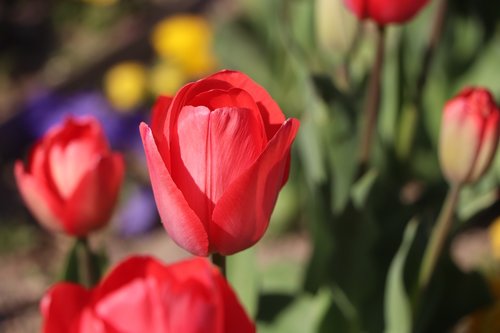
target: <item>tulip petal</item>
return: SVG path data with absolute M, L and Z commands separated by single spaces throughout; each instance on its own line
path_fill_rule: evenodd
M 158 287 L 155 282 L 148 279 L 135 278 L 106 296 L 100 299 L 99 303 L 95 306 L 95 311 L 99 317 L 109 326 L 118 332 L 140 332 L 161 333 L 164 328 L 169 326 L 165 322 L 165 314 L 161 312 L 163 309 L 161 301 L 158 298 Z
M 177 287 L 169 291 L 169 298 L 171 311 L 169 320 L 173 332 L 182 332 L 193 333 L 212 332 L 216 333 L 223 332 L 233 332 L 224 330 L 224 300 L 222 296 L 222 289 L 219 288 L 218 279 L 223 279 L 219 271 L 205 258 L 194 258 L 194 259 L 177 263 L 171 266 L 170 272 L 173 280 L 172 285 Z M 185 313 L 190 313 L 192 318 L 197 320 L 185 321 Z
M 395 0 L 344 0 L 346 6 L 356 14 L 359 19 L 371 19 L 379 24 L 383 25 L 391 23 L 402 23 L 412 18 L 429 0 L 393 1 Z
M 95 166 L 96 160 L 99 156 L 94 150 L 94 144 L 89 140 L 74 140 L 66 144 L 59 144 L 53 145 L 48 157 L 52 179 L 56 188 L 63 199 L 68 198 L 73 192 L 80 182 L 84 174 L 90 171 L 91 168 Z
M 48 167 L 47 159 L 45 157 L 47 153 L 47 144 L 43 141 L 38 141 L 33 147 L 30 152 L 28 159 L 28 168 L 27 172 L 31 174 L 35 178 L 43 181 L 48 184 L 49 180 L 50 171 Z
M 230 332 L 255 333 L 255 327 L 243 308 L 238 299 L 225 278 L 221 275 L 220 271 L 205 259 L 197 258 L 190 260 L 177 263 L 171 266 L 170 272 L 175 280 L 175 284 L 179 285 L 179 291 L 183 294 L 193 294 L 200 298 L 200 295 L 206 295 L 205 302 L 197 300 L 193 297 L 187 297 L 184 301 L 185 305 L 181 308 L 177 300 L 186 296 L 178 295 L 174 295 L 172 306 L 180 315 L 171 315 L 171 322 L 177 324 L 179 329 L 172 331 L 177 332 Z M 192 325 L 196 323 L 183 320 L 184 316 L 180 314 L 185 311 L 192 314 L 191 318 L 197 318 L 198 325 Z M 212 308 L 214 313 L 210 314 L 210 308 Z M 197 307 L 199 311 L 193 311 Z M 199 330 L 192 330 L 197 327 Z M 207 323 L 212 323 L 208 326 L 207 327 Z M 195 281 L 192 277 L 196 277 Z M 210 307 L 210 303 L 214 305 Z M 212 292 L 210 295 L 208 291 Z
M 479 179 L 487 169 L 495 155 L 496 150 L 498 145 L 500 117 L 499 113 L 492 113 L 486 121 L 481 139 L 481 146 L 478 153 L 475 161 L 474 166 L 469 177 L 469 181 L 473 182 Z
M 142 331 L 154 333 L 164 333 L 164 328 L 170 326 L 167 324 L 168 316 L 164 312 L 165 308 L 161 286 L 169 285 L 168 280 L 172 280 L 169 269 L 153 258 L 144 256 L 136 256 L 127 259 L 114 268 L 111 272 L 103 281 L 96 292 L 96 298 L 101 300 L 95 310 L 107 324 L 118 332 L 137 332 Z
M 480 145 L 480 135 L 483 130 L 483 126 L 479 115 L 470 114 L 466 111 L 467 106 L 464 100 L 453 100 L 446 105 L 442 121 L 447 126 L 442 126 L 439 145 L 440 153 L 440 162 L 444 173 L 448 180 L 452 182 L 461 182 L 466 181 L 472 170 L 471 168 L 476 158 L 476 155 Z
M 88 232 L 96 229 L 108 222 L 111 217 L 117 199 L 124 174 L 124 162 L 120 153 L 113 153 L 102 158 L 95 167 L 88 172 L 81 178 L 80 182 L 66 203 L 65 219 L 63 221 L 67 233 L 74 235 L 86 235 Z
M 212 291 L 191 276 L 191 278 L 186 280 L 180 285 L 176 289 L 170 290 L 168 295 L 169 301 L 169 325 L 172 332 L 199 333 L 209 332 L 222 333 L 222 326 L 220 313 L 222 304 L 215 303 L 216 296 L 209 292 Z M 186 319 L 189 314 L 189 320 Z
M 233 88 L 229 90 L 212 89 L 201 93 L 189 101 L 189 106 L 204 106 L 211 110 L 215 110 L 220 108 L 229 107 L 239 108 L 253 110 L 258 110 L 257 106 L 255 102 L 248 92 L 237 88 Z
M 218 109 L 212 112 L 204 106 L 193 107 L 185 106 L 179 116 L 177 126 L 178 138 L 172 141 L 172 177 L 192 208 L 201 220 L 210 222 L 214 204 L 233 180 L 252 165 L 266 145 L 265 134 L 258 111 L 245 109 L 226 108 Z M 204 227 L 209 230 L 209 224 Z
M 235 293 L 229 285 L 226 279 L 219 274 L 217 274 L 215 278 L 218 285 L 218 289 L 221 294 L 222 301 L 222 305 L 224 308 L 224 327 L 223 332 L 255 333 L 256 330 L 255 326 L 246 313 L 240 302 L 239 302 Z
M 256 162 L 230 185 L 216 204 L 213 214 L 213 224 L 210 229 L 210 240 L 216 251 L 224 255 L 229 255 L 249 247 L 258 241 L 262 236 L 267 228 L 284 176 L 290 148 L 299 127 L 299 122 L 295 119 L 289 119 L 283 125 L 270 142 Z
M 169 154 L 163 154 L 163 152 L 170 152 L 168 137 L 160 134 L 164 133 L 163 127 L 165 126 L 169 107 L 171 105 L 173 98 L 165 96 L 160 96 L 156 101 L 152 110 L 151 125 L 152 131 L 155 136 L 155 141 L 159 148 L 160 153 L 166 165 L 168 170 L 170 170 L 170 159 Z
M 204 256 L 208 256 L 208 238 L 207 233 L 202 223 L 198 217 L 188 204 L 182 193 L 172 179 L 169 170 L 167 169 L 155 143 L 151 130 L 145 123 L 141 123 L 140 130 L 145 152 L 153 190 L 159 213 L 165 228 L 173 240 L 181 247 L 196 255 Z
M 40 304 L 40 309 L 44 318 L 43 333 L 72 333 L 81 332 L 77 329 L 83 309 L 89 301 L 91 293 L 84 288 L 76 284 L 68 283 L 59 283 L 50 289 L 43 298 Z
M 121 288 L 132 280 L 138 278 L 146 278 L 148 275 L 153 276 L 158 279 L 163 279 L 166 275 L 166 269 L 159 261 L 147 256 L 133 256 L 123 261 L 111 270 L 111 271 L 103 280 L 96 293 L 98 298 L 102 298 L 116 290 Z
M 285 118 L 279 106 L 272 98 L 266 90 L 250 78 L 241 72 L 229 70 L 223 70 L 208 77 L 203 81 L 205 81 L 212 86 L 214 81 L 218 81 L 228 83 L 234 87 L 246 91 L 251 95 L 261 112 L 264 122 L 268 139 L 269 140 L 274 136 L 285 120 Z
M 14 168 L 14 172 L 18 188 L 25 203 L 36 219 L 44 226 L 53 231 L 62 231 L 61 218 L 63 215 L 63 208 L 62 204 L 57 197 L 54 197 L 53 193 L 47 189 L 43 183 L 30 174 L 26 173 L 23 165 L 21 161 L 17 161 Z
M 152 125 L 152 129 L 155 134 L 155 138 L 162 136 L 156 143 L 161 155 L 164 151 L 169 153 L 171 142 L 171 135 L 176 135 L 174 130 L 173 134 L 171 130 L 174 127 L 180 112 L 185 105 L 192 105 L 188 102 L 198 95 L 209 90 L 217 89 L 222 90 L 228 90 L 232 88 L 230 84 L 222 81 L 206 82 L 203 78 L 201 80 L 187 84 L 180 89 L 169 104 L 168 110 L 162 107 L 157 107 L 155 104 L 155 112 L 153 112 Z M 165 161 L 168 169 L 170 170 L 170 162 L 169 157 L 165 156 L 163 157 L 169 161 Z
M 265 127 L 268 140 L 272 138 L 285 120 L 284 116 L 278 105 L 272 98 L 266 90 L 244 74 L 237 71 L 223 70 L 208 77 L 192 83 L 190 83 L 181 88 L 169 105 L 168 111 L 164 112 L 153 112 L 153 118 L 152 125 L 154 133 L 163 133 L 169 151 L 171 136 L 171 130 L 177 121 L 178 116 L 182 108 L 187 105 L 193 106 L 192 100 L 201 94 L 211 90 L 221 90 L 228 91 L 235 88 L 248 92 L 259 109 Z M 161 138 L 157 143 L 160 151 L 164 150 L 163 146 L 165 143 Z M 168 168 L 170 165 L 166 161 Z

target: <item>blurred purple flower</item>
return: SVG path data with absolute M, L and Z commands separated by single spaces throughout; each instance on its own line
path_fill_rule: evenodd
M 136 186 L 132 191 L 124 204 L 116 215 L 116 221 L 118 225 L 118 231 L 123 236 L 132 236 L 144 233 L 159 225 L 159 219 L 151 187 L 147 186 Z
M 105 97 L 99 91 L 92 91 L 75 94 L 70 96 L 63 96 L 47 93 L 37 96 L 27 103 L 26 107 L 23 113 L 26 127 L 32 132 L 35 138 L 42 136 L 48 128 L 64 119 L 68 115 L 82 116 L 87 115 L 94 116 L 101 122 L 112 147 L 116 149 L 127 149 L 133 145 L 134 141 L 140 141 L 138 133 L 138 125 L 145 118 L 143 112 L 125 113 L 120 113 L 113 109 Z
M 146 118 L 144 110 L 131 113 L 119 113 L 112 108 L 105 97 L 98 91 L 90 91 L 64 96 L 49 92 L 40 92 L 28 100 L 23 108 L 11 119 L 0 126 L 0 153 L 11 158 L 16 158 L 25 151 L 26 147 L 45 133 L 51 127 L 69 115 L 80 116 L 90 115 L 96 117 L 101 123 L 113 149 L 124 150 L 135 149 L 140 143 L 138 128 L 139 123 Z

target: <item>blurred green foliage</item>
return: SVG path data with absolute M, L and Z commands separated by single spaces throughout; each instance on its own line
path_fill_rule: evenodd
M 495 96 L 500 97 L 500 4 L 490 0 L 449 0 L 443 28 L 420 92 L 424 55 L 428 46 L 440 0 L 430 1 L 428 6 L 408 24 L 386 27 L 381 104 L 369 168 L 359 171 L 358 153 L 367 88 L 375 54 L 376 27 L 368 22 L 361 23 L 345 8 L 342 0 L 230 0 L 232 10 L 215 10 L 208 13 L 216 27 L 215 44 L 219 66 L 244 71 L 270 92 L 288 117 L 299 117 L 301 125 L 293 150 L 290 180 L 280 195 L 266 238 L 272 244 L 291 234 L 309 235 L 310 257 L 294 257 L 289 245 L 287 255 L 269 259 L 265 265 L 257 264 L 262 253 L 253 248 L 228 258 L 228 278 L 249 313 L 257 322 L 260 333 L 348 332 L 447 332 L 467 315 L 494 301 L 481 270 L 463 272 L 449 251 L 454 236 L 470 229 L 489 225 L 499 214 L 500 154 L 488 173 L 478 182 L 463 189 L 457 211 L 458 222 L 428 289 L 422 296 L 417 293 L 417 279 L 424 249 L 446 194 L 447 186 L 441 175 L 436 151 L 443 104 L 466 85 L 481 85 L 490 89 Z M 45 61 L 54 56 L 44 71 L 55 77 L 53 86 L 92 65 L 91 59 L 103 57 L 106 66 L 129 57 L 154 62 L 145 27 L 157 19 L 149 2 L 135 0 L 104 7 L 90 5 L 81 1 L 56 1 L 42 20 L 50 20 L 46 38 L 52 42 L 41 41 L 49 50 L 39 48 L 36 55 Z M 7 222 L 0 230 L 0 252 L 30 248 L 36 237 L 34 228 Z M 115 46 L 114 36 L 125 38 L 137 27 L 145 37 L 128 45 L 120 45 L 108 59 L 104 56 Z M 6 82 L 4 70 L 23 60 L 21 53 L 2 55 L 0 83 Z M 79 280 L 75 246 L 67 262 L 65 280 Z M 125 33 L 106 34 L 117 23 L 125 20 Z M 73 84 L 81 85 L 76 74 Z M 126 24 L 139 17 L 139 23 Z M 94 260 L 102 265 L 102 257 Z
M 358 149 L 365 92 L 373 63 L 375 28 L 371 23 L 358 23 L 339 0 L 284 0 L 268 1 L 242 0 L 240 16 L 219 26 L 215 45 L 223 66 L 244 71 L 268 89 L 289 117 L 300 117 L 301 127 L 294 148 L 294 162 L 289 186 L 281 198 L 288 206 L 279 201 L 275 214 L 282 225 L 283 209 L 301 213 L 287 217 L 288 223 L 299 223 L 309 231 L 313 247 L 306 271 L 289 269 L 289 279 L 298 274 L 303 283 L 300 289 L 286 293 L 287 298 L 274 297 L 275 291 L 262 289 L 258 309 L 281 309 L 272 322 L 258 321 L 263 332 L 433 332 L 450 330 L 462 317 L 492 301 L 483 277 L 477 273 L 463 273 L 447 254 L 441 261 L 427 293 L 416 299 L 416 280 L 421 259 L 432 226 L 440 210 L 447 188 L 439 168 L 436 149 L 443 104 L 466 85 L 483 85 L 500 97 L 498 58 L 500 54 L 499 16 L 486 9 L 500 11 L 500 6 L 489 3 L 449 1 L 443 31 L 431 60 L 420 102 L 416 102 L 424 57 L 440 1 L 432 1 L 423 12 L 406 25 L 387 27 L 381 105 L 370 168 L 360 175 L 358 171 Z M 464 189 L 458 208 L 459 225 L 453 234 L 478 225 L 489 225 L 499 212 L 490 208 L 498 201 L 499 159 L 498 155 L 495 165 L 481 181 Z M 292 190 L 300 201 L 290 201 Z M 472 219 L 482 212 L 481 220 Z

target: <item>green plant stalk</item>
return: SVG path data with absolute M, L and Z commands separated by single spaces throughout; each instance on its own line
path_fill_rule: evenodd
M 368 88 L 367 96 L 364 107 L 364 120 L 363 129 L 361 133 L 361 141 L 359 151 L 359 169 L 358 176 L 361 176 L 367 168 L 371 156 L 371 152 L 373 144 L 373 132 L 375 131 L 380 105 L 381 85 L 382 67 L 383 69 L 384 56 L 385 34 L 383 25 L 378 27 L 377 42 L 375 60 Z
M 218 253 L 213 253 L 211 257 L 212 263 L 217 266 L 220 270 L 220 271 L 225 278 L 227 277 L 226 274 L 226 256 L 222 255 Z
M 426 85 L 435 53 L 443 32 L 447 10 L 448 0 L 440 0 L 433 22 L 433 24 L 428 42 L 423 54 L 420 72 L 417 80 L 413 102 L 413 106 L 406 109 L 403 115 L 406 121 L 411 120 L 411 122 L 405 130 L 406 135 L 401 136 L 398 151 L 401 158 L 406 159 L 411 153 L 417 132 L 416 128 L 419 121 L 419 117 L 422 111 L 424 89 Z
M 437 221 L 432 231 L 431 237 L 425 251 L 419 276 L 418 287 L 419 293 L 421 293 L 427 288 L 437 263 L 441 255 L 448 236 L 453 225 L 455 208 L 458 201 L 461 185 L 462 184 L 452 184 L 451 188 L 450 188 Z
M 94 256 L 90 248 L 89 243 L 87 237 L 81 237 L 77 239 L 78 244 L 79 243 L 77 256 L 78 260 L 79 276 L 80 283 L 87 287 L 92 287 L 98 283 L 99 279 L 99 271 L 95 264 L 93 258 Z

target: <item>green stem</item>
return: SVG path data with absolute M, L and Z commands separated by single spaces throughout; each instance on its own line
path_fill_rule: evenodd
M 428 76 L 431 64 L 437 47 L 443 31 L 446 13 L 447 11 L 447 0 L 440 0 L 435 18 L 433 24 L 430 37 L 429 42 L 424 52 L 422 63 L 422 67 L 418 78 L 417 83 L 415 98 L 415 103 L 418 107 L 421 105 L 423 92 Z
M 78 258 L 79 276 L 81 283 L 87 287 L 91 287 L 98 283 L 99 279 L 99 272 L 97 268 L 93 259 L 93 254 L 90 247 L 87 237 L 81 237 L 76 241 L 79 243 L 77 256 Z
M 358 175 L 361 176 L 367 168 L 370 160 L 372 145 L 373 147 L 373 133 L 375 130 L 377 123 L 377 119 L 380 106 L 381 83 L 382 71 L 384 59 L 384 45 L 385 35 L 383 26 L 379 26 L 378 28 L 376 52 L 375 59 L 369 84 L 367 96 L 364 107 L 364 121 L 360 146 L 359 151 L 359 170 Z
M 411 119 L 409 126 L 405 131 L 407 133 L 402 139 L 399 146 L 400 146 L 401 157 L 405 159 L 410 155 L 413 148 L 416 132 L 417 134 L 416 127 L 419 122 L 418 119 L 422 111 L 424 89 L 426 85 L 435 53 L 443 32 L 447 10 L 448 0 L 440 0 L 434 19 L 428 43 L 424 51 L 422 61 L 420 72 L 416 82 L 415 92 L 413 102 L 413 107 L 408 108 L 406 111 L 406 118 Z
M 422 265 L 420 271 L 418 287 L 419 293 L 420 294 L 427 288 L 437 263 L 442 253 L 446 241 L 453 225 L 455 208 L 458 200 L 461 187 L 461 184 L 453 184 L 449 190 L 438 219 L 432 231 L 431 237 L 424 254 Z
M 225 256 L 218 253 L 213 253 L 211 259 L 213 264 L 217 266 L 220 270 L 223 276 L 226 277 L 226 258 Z
M 346 53 L 341 66 L 340 67 L 340 72 L 348 88 L 350 88 L 352 83 L 350 71 L 350 65 L 352 60 L 355 56 L 358 50 L 361 43 L 363 32 L 362 23 L 357 23 L 356 28 L 353 39 Z

